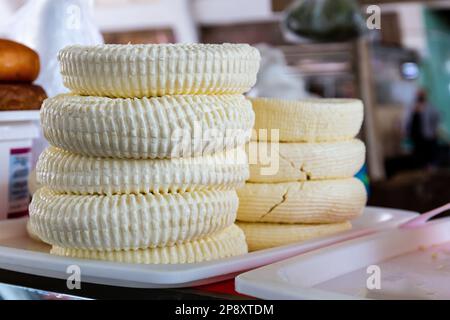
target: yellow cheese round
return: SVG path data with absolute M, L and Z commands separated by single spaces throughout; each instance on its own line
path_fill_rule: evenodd
M 210 155 L 188 158 L 164 159 L 121 159 L 90 157 L 82 156 L 53 147 L 49 147 L 41 155 L 37 163 L 37 177 L 40 183 L 60 193 L 87 194 L 103 194 L 110 195 L 114 194 L 183 192 L 208 189 L 223 190 L 230 190 L 243 185 L 249 174 L 246 152 L 242 147 Z
M 363 165 L 365 160 L 365 147 L 364 143 L 356 139 L 343 141 L 314 143 L 286 143 L 250 142 L 247 149 L 250 166 L 250 175 L 249 182 L 266 183 L 330 179 L 345 178 L 353 177 L 360 169 Z
M 347 222 L 328 224 L 285 224 L 263 223 L 255 223 L 239 222 L 238 226 L 244 231 L 248 245 L 249 251 L 253 251 L 271 248 L 309 240 L 325 236 L 351 229 L 351 223 Z
M 144 97 L 185 94 L 240 94 L 248 91 L 255 83 L 260 61 L 260 55 L 257 49 L 246 44 L 145 44 L 136 45 L 69 46 L 60 51 L 59 58 L 63 83 L 74 93 L 82 95 L 117 97 Z
M 363 211 L 367 197 L 364 185 L 356 178 L 314 181 L 276 183 L 272 184 L 258 183 L 248 183 L 242 188 L 237 190 L 239 198 L 239 207 L 237 217 L 238 221 L 255 222 L 288 223 L 336 223 L 350 220 L 359 216 Z
M 104 251 L 82 250 L 53 246 L 51 253 L 57 255 L 69 257 L 110 261 L 128 263 L 151 264 L 177 264 L 196 263 L 220 259 L 245 254 L 248 250 L 244 234 L 237 226 L 233 225 L 224 230 L 203 238 L 184 243 L 166 247 L 121 251 Z
M 159 98 L 125 99 L 116 99 L 67 95 L 61 95 L 45 101 L 41 110 L 41 123 L 45 136 L 51 145 L 82 155 L 119 158 L 149 159 L 176 158 L 210 154 L 237 147 L 249 141 L 254 120 L 254 114 L 249 101 L 243 95 L 199 96 L 167 96 Z
M 295 100 L 284 100 L 265 98 L 256 98 L 251 99 L 256 116 L 255 125 L 256 132 L 255 137 L 260 141 L 274 141 L 289 142 L 320 142 L 346 140 L 353 138 L 359 133 L 363 120 L 363 105 L 360 100 L 352 99 L 327 99 Z M 278 134 L 272 130 L 278 130 Z
M 31 225 L 32 229 L 40 239 L 52 245 L 70 248 L 93 250 L 124 250 L 168 246 L 194 240 L 216 232 L 233 224 L 235 220 L 238 201 L 235 191 L 201 191 L 170 194 L 146 194 L 102 196 L 86 196 L 58 194 L 46 188 L 41 188 L 35 194 L 29 207 Z

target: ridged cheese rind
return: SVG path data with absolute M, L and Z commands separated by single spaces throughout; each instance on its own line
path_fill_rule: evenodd
M 245 236 L 241 229 L 234 225 L 209 236 L 189 242 L 166 247 L 121 251 L 101 251 L 83 250 L 53 246 L 51 252 L 52 254 L 69 257 L 110 261 L 128 263 L 151 264 L 177 264 L 196 263 L 220 259 L 244 254 L 248 252 L 248 248 L 245 240 Z
M 255 84 L 260 62 L 260 55 L 257 49 L 247 44 L 147 44 L 143 45 L 131 45 L 69 46 L 61 50 L 58 57 L 60 63 L 63 82 L 72 92 L 82 95 L 118 97 L 144 97 L 185 94 L 213 94 L 242 93 L 246 92 Z
M 355 178 L 314 181 L 277 183 L 271 184 L 257 183 L 247 183 L 243 188 L 238 189 L 239 205 L 237 220 L 249 222 L 294 223 L 336 223 L 354 219 L 361 214 L 366 203 L 367 197 L 365 188 L 361 181 Z
M 238 201 L 235 191 L 201 191 L 171 194 L 146 194 L 102 196 L 86 196 L 58 194 L 47 188 L 41 188 L 35 193 L 29 208 L 32 227 L 36 234 L 44 241 L 53 245 L 70 248 L 94 250 L 124 250 L 174 245 L 200 238 L 218 231 L 233 224 L 235 220 Z
M 321 237 L 348 230 L 352 227 L 350 222 L 345 222 L 329 224 L 285 224 L 263 223 L 253 223 L 239 222 L 238 226 L 244 231 L 248 245 L 249 251 L 253 251 L 271 248 Z
M 320 142 L 346 140 L 353 138 L 358 134 L 361 128 L 363 120 L 363 105 L 361 101 L 356 99 L 324 99 L 298 100 L 283 100 L 267 98 L 251 98 L 256 117 L 255 121 L 256 139 L 260 141 L 270 141 L 279 139 L 282 142 Z M 273 136 L 270 130 L 279 129 L 279 136 Z M 261 131 L 261 129 L 270 131 Z
M 32 224 L 31 225 L 30 220 L 28 220 L 26 224 L 26 230 L 29 237 L 33 240 L 39 242 L 41 242 L 41 240 L 37 235 L 33 229 Z
M 51 145 L 79 154 L 91 156 L 140 159 L 173 158 L 210 154 L 243 145 L 250 140 L 251 130 L 254 123 L 254 114 L 250 103 L 243 95 L 199 96 L 167 96 L 159 98 L 125 99 L 113 99 L 101 97 L 91 97 L 68 95 L 61 95 L 45 100 L 41 110 L 41 123 L 45 137 Z
M 61 193 L 85 194 L 124 194 L 182 192 L 208 189 L 223 190 L 230 190 L 242 186 L 249 175 L 247 157 L 243 147 L 205 156 L 190 158 L 162 159 L 121 159 L 89 157 L 79 155 L 53 147 L 48 147 L 39 157 L 36 170 L 39 183 Z
M 361 168 L 364 164 L 366 151 L 364 143 L 356 138 L 352 140 L 316 143 L 281 143 L 259 142 L 250 142 L 248 149 L 250 164 L 250 173 L 249 182 L 264 183 L 333 179 L 353 177 Z

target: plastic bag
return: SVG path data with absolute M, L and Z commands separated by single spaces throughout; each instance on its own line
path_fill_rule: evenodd
M 365 29 L 364 19 L 361 13 L 356 1 L 352 0 L 298 0 L 288 9 L 284 23 L 284 29 L 301 38 L 317 41 L 346 41 L 354 38 L 364 33 Z
M 0 28 L 1 28 L 5 21 L 10 18 L 10 16 L 14 13 L 14 9 L 13 4 L 14 3 L 10 2 L 12 0 L 3 0 L 1 1 L 0 2 Z
M 75 44 L 86 45 L 103 44 L 103 38 L 98 28 L 93 22 L 93 1 L 89 0 L 28 0 L 13 16 L 7 23 L 1 26 L 0 36 L 6 38 L 22 43 L 32 48 L 39 53 L 41 64 L 41 72 L 36 82 L 44 88 L 50 97 L 68 91 L 63 85 L 57 56 L 58 52 L 65 46 Z
M 262 59 L 256 83 L 252 90 L 248 94 L 248 96 L 255 97 L 265 97 L 296 100 L 297 99 L 301 99 L 309 96 L 305 89 L 304 80 L 300 77 L 293 77 L 289 75 L 293 73 L 290 67 L 286 63 L 283 52 L 279 49 L 263 44 L 259 44 L 257 47 L 261 54 Z

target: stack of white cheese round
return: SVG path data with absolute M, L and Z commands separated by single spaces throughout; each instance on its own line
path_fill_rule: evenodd
M 249 175 L 247 159 L 244 146 L 250 139 L 254 116 L 251 104 L 242 94 L 250 89 L 255 82 L 260 58 L 258 51 L 248 45 L 111 45 L 91 47 L 73 46 L 63 49 L 59 56 L 64 83 L 73 93 L 48 99 L 41 109 L 41 123 L 45 136 L 51 145 L 41 156 L 37 165 L 37 180 L 43 187 L 35 193 L 30 208 L 30 229 L 42 240 L 52 245 L 52 254 L 75 257 L 139 263 L 193 263 L 247 253 L 244 233 L 234 224 L 239 201 L 235 189 L 243 184 Z
M 252 102 L 256 117 L 255 124 L 256 141 L 250 142 L 248 149 L 250 164 L 250 177 L 244 188 L 237 191 L 240 201 L 238 212 L 239 226 L 244 230 L 250 251 L 273 247 L 330 234 L 351 228 L 350 220 L 358 216 L 362 211 L 366 202 L 366 193 L 364 185 L 354 177 L 365 161 L 365 145 L 355 138 L 361 127 L 363 119 L 363 106 L 360 100 L 346 99 L 320 99 L 301 101 L 291 101 L 262 98 L 255 98 Z

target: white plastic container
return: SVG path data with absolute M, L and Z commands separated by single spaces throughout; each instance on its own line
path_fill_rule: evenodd
M 0 111 L 0 220 L 22 216 L 27 214 L 28 210 L 29 197 L 28 184 L 28 177 L 32 167 L 32 152 L 33 140 L 39 136 L 39 129 L 35 122 L 39 119 L 39 111 Z
M 395 228 L 336 244 L 300 255 L 241 274 L 236 278 L 235 285 L 238 292 L 251 296 L 264 299 L 381 299 L 385 300 L 402 299 L 450 299 L 450 218 L 431 220 L 421 227 L 405 229 Z

